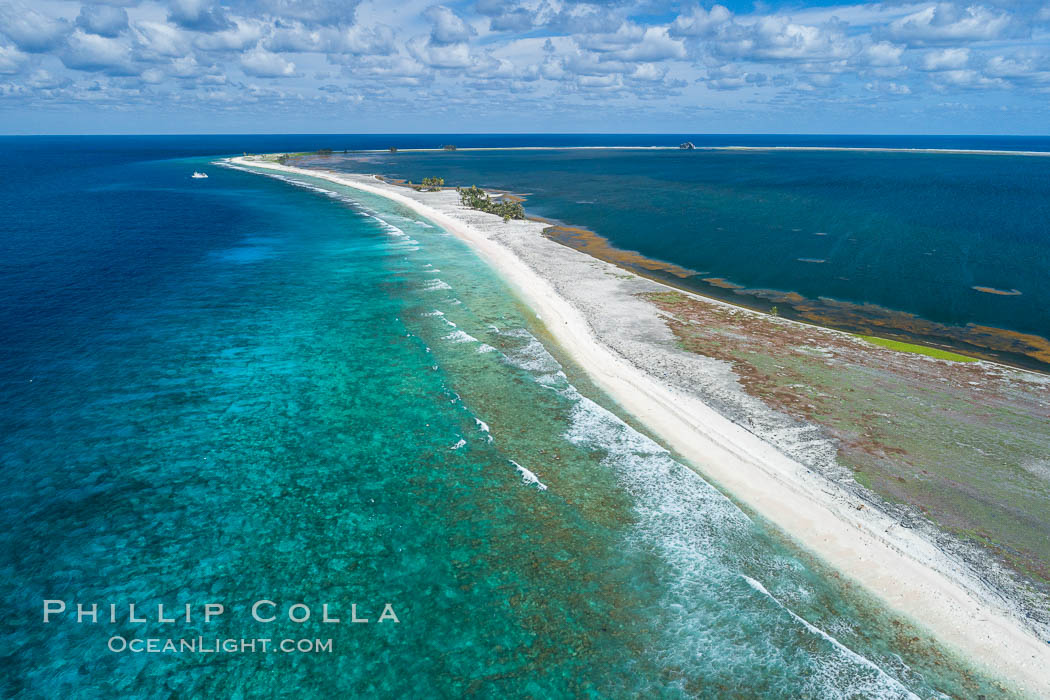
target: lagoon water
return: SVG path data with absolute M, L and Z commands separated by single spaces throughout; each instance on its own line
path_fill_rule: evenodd
M 449 184 L 501 188 L 527 195 L 527 213 L 587 228 L 608 239 L 613 246 L 684 267 L 695 274 L 674 282 L 739 303 L 753 303 L 768 290 L 833 301 L 806 318 L 868 333 L 885 326 L 907 334 L 915 329 L 906 315 L 889 324 L 865 324 L 875 307 L 950 326 L 980 325 L 1050 339 L 1050 157 L 1001 154 L 808 151 L 546 149 L 522 150 L 353 154 L 313 162 L 359 172 L 376 172 L 419 182 L 424 176 L 443 176 Z M 754 137 L 700 141 L 706 145 L 732 144 L 897 148 L 1028 149 L 1047 152 L 1046 143 L 1024 139 L 887 137 L 863 139 L 817 137 L 756 141 Z M 798 303 L 777 294 L 782 312 Z M 1027 365 L 1047 370 L 1050 364 L 1027 361 Z M 650 137 L 649 144 L 671 141 Z
M 464 244 L 391 202 L 307 178 L 281 179 L 216 167 L 193 152 L 304 148 L 275 138 L 217 140 L 167 139 L 66 142 L 60 151 L 40 140 L 8 140 L 20 174 L 0 194 L 0 320 L 5 328 L 0 373 L 0 465 L 5 483 L 0 518 L 5 697 L 435 697 L 476 693 L 483 697 L 849 697 L 972 696 L 997 689 L 790 545 L 621 418 L 545 340 L 542 327 Z M 106 640 L 116 635 L 141 638 L 332 638 L 331 654 L 141 654 L 109 652 Z M 191 623 L 129 623 L 125 607 L 116 623 L 78 624 L 69 614 L 42 624 L 42 599 L 139 607 L 196 605 Z M 315 615 L 304 624 L 253 622 L 246 609 L 258 599 L 308 604 Z M 225 603 L 223 617 L 205 624 L 200 605 Z M 392 604 L 400 623 L 375 621 L 384 603 Z M 344 623 L 324 624 L 318 617 L 325 602 Z M 352 603 L 370 624 L 348 623 Z

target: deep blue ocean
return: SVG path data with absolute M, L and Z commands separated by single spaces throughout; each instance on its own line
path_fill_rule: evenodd
M 549 342 L 541 325 L 463 244 L 407 209 L 312 178 L 279 179 L 215 166 L 216 154 L 387 145 L 391 137 L 195 137 L 3 138 L 10 175 L 0 193 L 0 471 L 1 696 L 22 698 L 201 697 L 639 697 L 885 698 L 1001 695 L 1001 689 L 814 561 L 621 418 Z M 332 640 L 330 652 L 134 653 L 118 640 L 205 639 Z M 456 137 L 460 145 L 599 140 L 617 137 Z M 257 623 L 248 612 L 256 600 L 274 600 L 277 620 Z M 99 622 L 76 621 L 76 604 L 99 604 Z M 68 609 L 43 624 L 43 600 L 62 600 Z M 289 622 L 288 609 L 301 602 L 313 612 L 306 623 Z M 398 137 L 399 144 L 432 145 L 448 137 Z M 225 605 L 217 620 L 202 618 L 207 603 Z M 180 618 L 174 624 L 158 621 L 157 605 Z M 399 621 L 378 621 L 388 603 Z M 322 622 L 324 603 L 341 624 Z M 128 603 L 148 620 L 132 621 Z

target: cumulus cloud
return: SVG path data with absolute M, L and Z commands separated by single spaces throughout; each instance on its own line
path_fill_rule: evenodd
M 145 21 L 136 23 L 132 30 L 132 34 L 140 60 L 157 61 L 184 56 L 190 52 L 191 41 L 187 35 L 176 27 L 163 22 Z
M 0 31 L 5 35 L 22 51 L 32 53 L 44 53 L 55 49 L 63 43 L 71 28 L 67 20 L 52 17 L 21 4 L 0 4 Z
M 171 0 L 169 15 L 169 20 L 181 27 L 192 30 L 204 32 L 214 32 L 228 29 L 233 25 L 226 15 L 225 10 L 216 0 Z
M 242 14 L 248 16 L 265 14 L 284 20 L 292 20 L 311 25 L 348 25 L 354 22 L 358 0 L 239 0 L 232 6 Z
M 990 78 L 1007 80 L 1015 84 L 1028 85 L 1039 87 L 1050 85 L 1050 56 L 1042 54 L 1027 56 L 1014 56 L 1010 57 L 997 55 L 990 58 L 985 65 L 983 71 L 984 75 Z
M 128 16 L 126 11 L 121 7 L 106 5 L 83 5 L 76 20 L 76 26 L 87 32 L 107 37 L 115 37 L 128 28 Z
M 950 70 L 936 73 L 935 85 L 941 89 L 952 87 L 968 89 L 983 89 L 1003 87 L 1007 84 L 1002 78 L 988 77 L 973 69 L 961 69 L 959 70 Z
M 732 13 L 725 7 L 721 5 L 714 5 L 709 11 L 697 5 L 689 14 L 679 15 L 671 24 L 669 32 L 672 36 L 687 37 L 711 37 L 716 35 L 719 29 L 726 25 L 732 19 Z
M 684 58 L 686 54 L 683 44 L 669 35 L 667 29 L 660 27 L 651 27 L 645 28 L 633 23 L 624 23 L 613 33 L 582 35 L 576 39 L 577 44 L 583 48 L 600 53 L 608 59 L 631 62 L 644 61 L 659 61 L 677 58 Z
M 494 31 L 513 31 L 522 32 L 530 30 L 534 25 L 534 17 L 527 9 L 521 8 L 508 10 L 490 19 L 490 28 Z
M 383 25 L 372 27 L 354 25 L 346 27 L 314 28 L 298 23 L 289 25 L 283 24 L 277 27 L 265 41 L 266 49 L 278 52 L 321 52 L 335 55 L 350 54 L 354 56 L 363 55 L 388 55 L 396 51 L 394 32 L 390 27 Z
M 0 74 L 14 74 L 20 72 L 27 59 L 26 55 L 13 46 L 8 46 L 0 45 Z
M 628 76 L 630 80 L 649 83 L 661 83 L 665 80 L 668 70 L 665 66 L 653 63 L 643 63 L 637 65 Z
M 890 82 L 873 81 L 865 84 L 865 89 L 871 92 L 893 95 L 908 95 L 912 92 L 909 86 L 895 82 L 889 81 Z
M 409 56 L 395 55 L 388 57 L 368 57 L 351 68 L 344 68 L 344 75 L 353 80 L 360 81 L 360 88 L 373 91 L 386 90 L 392 87 L 416 87 L 430 80 L 431 71 L 424 64 Z
M 936 71 L 960 69 L 966 66 L 969 60 L 970 54 L 970 50 L 966 48 L 952 48 L 927 52 L 922 56 L 921 69 L 927 71 Z
M 888 38 L 915 46 L 950 43 L 988 41 L 1024 33 L 1024 27 L 1009 12 L 978 5 L 966 5 L 942 2 L 925 8 L 890 23 L 884 33 Z
M 416 39 L 409 42 L 407 47 L 410 54 L 421 63 L 432 68 L 441 69 L 453 69 L 469 67 L 472 63 L 469 46 L 465 42 L 453 43 L 441 43 L 420 39 Z
M 77 28 L 69 38 L 60 56 L 62 63 L 67 67 L 75 70 L 100 72 L 120 76 L 129 76 L 137 73 L 133 66 L 130 46 L 123 41 L 85 32 Z
M 43 69 L 35 69 L 28 77 L 26 81 L 26 85 L 35 89 L 40 90 L 52 91 L 64 88 L 70 85 L 72 81 L 68 78 L 63 76 L 56 76 Z
M 241 52 L 254 47 L 263 38 L 270 27 L 257 20 L 239 19 L 228 28 L 220 31 L 199 34 L 194 40 L 194 44 L 197 48 L 207 51 Z
M 848 58 L 856 51 L 856 42 L 846 35 L 843 25 L 836 23 L 818 26 L 795 23 L 783 16 L 766 16 L 751 25 L 738 27 L 720 46 L 722 54 L 768 61 L 799 61 L 832 60 Z
M 295 76 L 295 64 L 280 55 L 258 47 L 240 56 L 240 65 L 245 74 L 256 77 L 275 78 L 283 78 Z
M 481 0 L 475 4 L 475 10 L 480 14 L 489 18 L 491 31 L 505 31 L 524 32 L 530 30 L 537 22 L 538 12 L 532 10 L 520 3 L 508 2 L 501 0 Z
M 451 44 L 465 41 L 476 35 L 476 30 L 465 22 L 448 7 L 441 5 L 437 5 L 427 8 L 422 15 L 433 25 L 430 36 L 432 42 L 440 44 Z
M 861 51 L 858 57 L 859 61 L 865 65 L 875 67 L 889 67 L 899 65 L 903 54 L 905 50 L 903 46 L 898 46 L 885 41 L 881 41 L 865 46 Z

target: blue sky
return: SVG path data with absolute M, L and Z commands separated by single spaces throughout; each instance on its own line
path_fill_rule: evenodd
M 1047 134 L 1050 128 L 1050 0 L 986 0 L 866 3 L 725 1 L 721 4 L 653 1 L 473 0 L 440 4 L 427 0 L 112 0 L 101 2 L 0 0 L 0 133 L 545 132 L 983 133 Z

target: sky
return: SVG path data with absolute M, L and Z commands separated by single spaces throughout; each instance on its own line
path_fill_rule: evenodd
M 431 0 L 114 0 L 100 2 L 0 0 L 0 133 L 454 133 L 477 132 L 1050 134 L 1050 0 L 984 0 L 860 3 L 725 0 L 724 4 L 638 0 L 471 0 L 438 4 Z

